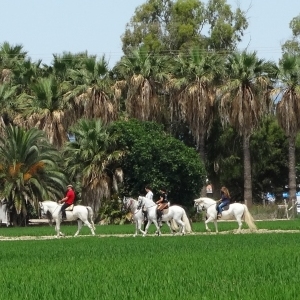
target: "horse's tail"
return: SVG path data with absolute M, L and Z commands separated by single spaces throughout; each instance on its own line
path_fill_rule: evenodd
M 88 214 L 88 219 L 89 219 L 93 229 L 94 230 L 96 229 L 94 224 L 93 217 L 94 217 L 92 208 L 89 206 L 87 206 Z
M 243 203 L 244 207 L 244 217 L 245 221 L 248 226 L 250 230 L 257 230 L 257 228 L 254 222 L 254 219 L 248 209 L 246 205 L 244 204 Z
M 185 225 L 185 229 L 186 233 L 192 233 L 192 231 L 189 219 L 187 216 L 186 212 L 183 208 L 183 212 L 182 221 L 183 221 Z
M 172 218 L 170 222 L 171 225 L 171 229 L 174 231 L 178 231 L 179 229 L 179 228 L 175 220 L 173 219 Z

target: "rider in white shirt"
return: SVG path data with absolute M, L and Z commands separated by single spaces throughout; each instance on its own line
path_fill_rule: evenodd
M 146 186 L 145 189 L 147 193 L 145 197 L 150 199 L 153 200 L 153 192 L 152 192 L 150 187 L 148 186 Z
M 150 199 L 153 200 L 153 192 L 152 192 L 150 187 L 148 184 L 145 188 L 145 189 L 147 193 L 145 197 Z M 147 219 L 147 211 L 142 208 L 143 209 L 144 219 L 144 231 L 148 220 Z

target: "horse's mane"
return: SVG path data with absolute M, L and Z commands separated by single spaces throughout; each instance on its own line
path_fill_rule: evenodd
M 142 200 L 148 201 L 152 201 L 154 203 L 156 202 L 152 199 L 148 198 L 144 196 L 138 196 L 144 199 Z
M 205 201 L 205 199 L 207 199 L 211 201 L 215 202 L 217 201 L 213 199 L 208 197 L 201 197 L 197 199 L 194 201 L 200 200 Z
M 43 200 L 45 201 L 41 201 L 41 203 L 55 203 L 59 205 L 60 204 L 55 201 L 51 200 Z
M 127 202 L 129 200 L 130 200 L 139 201 L 131 197 L 126 197 Z

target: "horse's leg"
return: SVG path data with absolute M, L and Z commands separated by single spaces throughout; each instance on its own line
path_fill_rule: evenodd
M 146 235 L 151 224 L 153 221 L 154 226 L 155 225 L 157 230 L 156 230 L 155 234 L 159 235 L 157 236 L 161 235 L 160 227 L 159 226 L 156 219 L 152 219 L 148 218 L 148 222 L 144 233 L 143 236 L 147 236 Z
M 180 229 L 180 233 L 183 235 L 185 235 L 185 224 L 182 220 L 178 219 L 180 220 L 176 220 L 177 224 L 181 227 Z
M 214 219 L 215 231 L 217 234 L 218 232 L 218 228 L 217 219 Z
M 55 229 L 57 237 L 58 239 L 60 236 L 60 231 L 59 233 L 60 229 L 58 224 L 58 220 L 55 220 Z
M 157 231 L 156 232 L 159 237 L 161 234 L 160 227 L 158 223 L 157 224 L 157 220 L 153 219 L 155 220 L 152 220 L 154 224 L 156 227 Z
M 241 216 L 236 216 L 236 220 L 237 220 L 239 226 L 236 233 L 240 233 L 242 228 L 242 223 Z
M 55 222 L 56 223 L 55 227 L 58 239 L 60 236 L 66 236 L 61 232 L 60 231 L 60 221 L 59 217 L 58 217 Z
M 175 233 L 172 228 L 169 220 L 167 221 L 166 222 L 166 223 L 170 230 L 170 232 L 174 237 Z
M 74 237 L 78 236 L 79 233 L 81 229 L 83 224 L 81 220 L 79 218 L 78 220 L 78 229 L 75 234 Z
M 146 227 L 144 231 L 140 229 L 141 233 L 142 231 L 143 237 L 146 236 L 147 233 L 150 226 L 152 222 L 153 221 L 148 218 L 148 221 Z
M 83 220 L 84 224 L 86 224 L 88 226 L 91 231 L 91 232 L 94 237 L 95 233 L 93 227 L 87 219 L 84 221 Z
M 210 232 L 211 231 L 208 226 L 207 224 L 212 221 L 216 221 L 214 217 L 210 216 L 209 216 L 205 222 L 205 226 L 207 231 Z M 216 227 L 216 224 L 215 225 Z
M 135 230 L 135 234 L 134 232 L 133 237 L 136 237 L 138 229 L 138 220 L 135 220 L 134 222 Z
M 136 237 L 138 233 L 138 230 L 142 229 L 141 228 L 141 223 L 139 219 L 135 220 L 135 232 L 133 236 L 134 237 Z

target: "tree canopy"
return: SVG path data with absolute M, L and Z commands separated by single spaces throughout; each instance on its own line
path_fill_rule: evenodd
M 166 187 L 171 202 L 190 205 L 191 200 L 198 197 L 206 175 L 203 163 L 195 149 L 185 146 L 184 143 L 167 134 L 162 130 L 162 126 L 152 122 L 143 122 L 133 119 L 126 121 L 119 121 L 112 124 L 110 130 L 119 136 L 117 142 L 118 148 L 125 151 L 121 166 L 124 172 L 124 193 L 127 195 L 136 196 L 144 193 L 144 189 L 147 184 L 151 185 L 155 193 L 162 187 Z
M 153 0 L 149 0 L 137 8 L 134 15 L 126 26 L 125 32 L 122 37 L 123 47 L 124 53 L 127 54 L 130 49 L 137 48 L 142 45 L 146 46 L 148 50 L 161 53 L 168 52 L 177 54 L 177 51 L 189 49 L 192 46 L 198 46 L 205 50 L 230 50 L 235 49 L 237 42 L 240 41 L 244 30 L 249 26 L 244 12 L 240 8 L 234 9 L 228 4 L 226 0 L 210 0 L 206 3 L 196 0 L 165 0 L 161 1 Z

